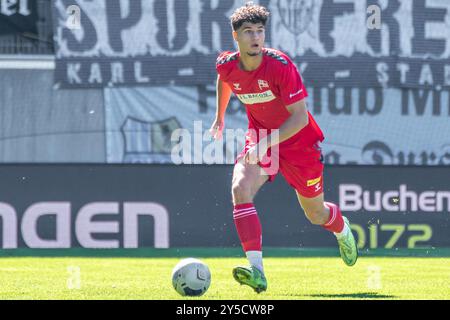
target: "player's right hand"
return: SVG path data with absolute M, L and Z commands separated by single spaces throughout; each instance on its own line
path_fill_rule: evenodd
M 220 119 L 215 119 L 215 120 L 210 129 L 209 132 L 213 138 L 215 140 L 219 140 L 222 138 L 224 126 L 224 121 Z

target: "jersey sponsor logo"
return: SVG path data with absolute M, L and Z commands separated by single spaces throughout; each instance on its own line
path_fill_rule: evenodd
M 303 89 L 301 89 L 295 93 L 292 94 L 291 93 L 289 97 L 290 99 L 294 97 L 303 92 Z
M 241 88 L 239 83 L 233 83 L 234 89 L 237 91 L 239 91 L 243 89 Z
M 269 84 L 268 81 L 262 80 L 258 80 L 258 83 L 260 90 L 263 90 L 263 88 L 269 88 Z
M 259 93 L 239 94 L 237 94 L 238 99 L 244 104 L 249 104 L 249 105 L 253 104 L 264 103 L 269 102 L 276 99 L 276 98 L 272 91 L 271 90 L 267 90 L 267 91 Z
M 318 178 L 310 180 L 307 181 L 307 185 L 308 187 L 313 186 L 317 184 L 321 181 L 321 177 Z

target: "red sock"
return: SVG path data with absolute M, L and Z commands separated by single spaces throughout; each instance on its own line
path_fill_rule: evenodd
M 341 211 L 337 205 L 329 202 L 324 202 L 325 206 L 330 209 L 330 215 L 327 223 L 326 223 L 322 226 L 327 230 L 331 232 L 338 233 L 342 232 L 342 231 L 344 227 L 344 221 L 342 217 Z
M 234 207 L 233 216 L 237 231 L 244 251 L 262 251 L 262 230 L 259 218 L 252 202 L 246 204 L 239 204 Z

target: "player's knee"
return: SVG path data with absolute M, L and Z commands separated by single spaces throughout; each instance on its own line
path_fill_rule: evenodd
M 232 192 L 233 198 L 235 203 L 251 202 L 252 198 L 251 185 L 242 180 L 240 181 L 233 182 L 232 188 Z
M 311 209 L 305 210 L 306 217 L 307 217 L 310 222 L 314 225 L 324 225 L 327 221 L 328 217 L 324 214 L 324 210 L 323 210 L 319 208 L 313 208 Z

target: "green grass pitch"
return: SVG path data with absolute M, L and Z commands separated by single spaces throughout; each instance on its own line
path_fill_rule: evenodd
M 97 254 L 85 257 L 53 257 L 49 256 L 33 257 L 0 255 L 0 299 L 68 299 L 72 300 L 89 299 L 101 300 L 116 299 L 160 300 L 173 299 L 223 299 L 227 300 L 250 299 L 408 299 L 450 299 L 450 257 L 403 257 L 399 256 L 381 257 L 362 255 L 354 267 L 346 267 L 341 259 L 333 254 L 323 257 L 313 256 L 315 254 L 275 256 L 265 258 L 265 267 L 268 280 L 268 291 L 258 295 L 249 288 L 237 284 L 232 277 L 231 271 L 234 266 L 244 264 L 246 260 L 233 252 L 232 256 L 219 258 L 202 250 L 195 252 L 185 252 L 176 257 L 154 256 L 137 256 L 133 257 L 121 256 L 110 257 Z M 180 258 L 194 255 L 208 264 L 212 274 L 212 283 L 206 294 L 199 298 L 183 298 L 176 293 L 171 284 L 171 271 Z M 220 253 L 220 249 L 215 249 L 216 256 Z

